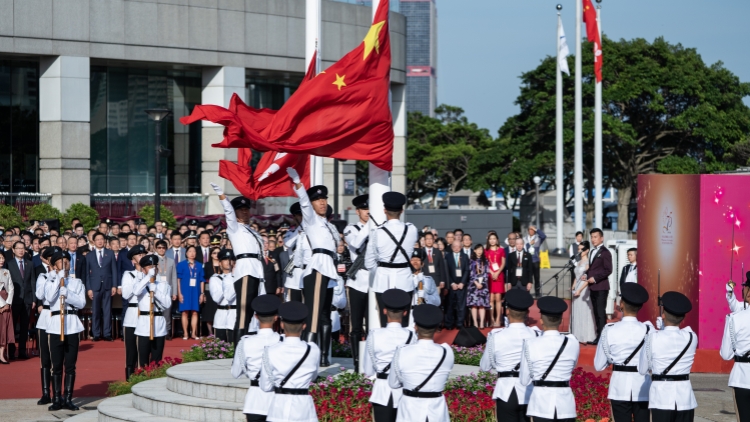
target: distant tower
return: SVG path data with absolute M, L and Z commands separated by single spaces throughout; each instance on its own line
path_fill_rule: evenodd
M 407 31 L 406 53 L 407 75 L 407 89 L 406 98 L 408 112 L 419 111 L 425 115 L 434 116 L 434 111 L 437 105 L 437 12 L 435 0 L 400 0 L 400 13 L 406 17 Z

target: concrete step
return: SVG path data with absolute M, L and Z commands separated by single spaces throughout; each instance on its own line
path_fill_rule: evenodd
M 242 404 L 250 384 L 249 379 L 245 377 L 235 380 L 231 375 L 231 360 L 225 359 L 196 362 L 174 366 L 168 369 L 166 386 L 169 391 L 183 395 L 199 398 L 239 403 Z
M 242 412 L 243 404 L 237 402 L 218 399 L 210 399 L 185 395 L 168 390 L 166 377 L 138 383 L 132 389 L 132 406 L 136 409 L 157 416 L 199 422 L 231 422 L 242 422 L 246 420 L 245 416 Z
M 178 422 L 182 420 L 178 418 L 159 417 L 149 413 L 141 411 L 133 407 L 133 394 L 128 394 L 107 399 L 101 402 L 97 408 L 97 412 L 86 412 L 89 413 L 98 413 L 98 422 Z
M 98 411 L 90 411 L 79 414 L 65 420 L 69 422 L 98 422 L 99 415 Z

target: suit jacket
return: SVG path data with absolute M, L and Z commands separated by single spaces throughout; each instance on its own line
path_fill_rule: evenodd
M 174 251 L 171 245 L 170 245 L 167 250 L 165 254 L 169 259 L 175 260 Z M 180 262 L 186 260 L 186 255 L 185 257 L 186 250 L 184 247 L 180 247 Z M 179 263 L 175 261 L 175 265 Z
M 78 274 L 78 263 L 79 265 L 82 257 L 83 256 L 76 252 L 72 253 L 71 252 L 66 250 L 71 256 L 70 266 L 71 268 L 72 273 L 77 274 Z
M 595 283 L 590 285 L 589 286 L 590 291 L 602 291 L 610 289 L 609 278 L 613 270 L 612 263 L 612 257 L 608 248 L 603 243 L 594 256 L 590 260 L 590 264 L 587 273 L 587 277 L 594 278 Z
M 75 269 L 75 277 L 83 281 L 86 273 L 86 260 L 84 256 L 80 255 L 81 256 L 77 257 L 77 261 Z
M 630 264 L 623 266 L 619 280 L 620 292 L 622 291 L 622 288 L 626 281 L 628 275 L 630 271 Z
M 39 254 L 32 256 L 32 264 L 33 264 L 35 268 L 39 266 L 42 266 L 41 255 Z
M 527 284 L 532 282 L 533 258 L 531 254 L 526 251 L 523 251 L 521 267 L 522 267 L 522 275 L 519 280 L 516 276 L 516 269 L 518 265 L 517 251 L 513 250 L 506 256 L 507 262 L 506 266 L 507 268 L 507 274 L 506 283 L 511 283 L 511 288 L 519 286 L 525 288 Z
M 263 265 L 266 294 L 275 294 L 276 288 L 280 285 L 279 282 L 280 273 L 284 270 L 279 266 L 279 270 L 276 272 L 276 265 L 281 265 L 277 262 L 273 262 L 276 261 L 270 253 L 267 261 L 267 263 L 265 259 L 261 261 Z
M 282 248 L 278 248 L 271 253 L 274 258 L 279 264 L 281 272 L 285 269 L 289 262 L 289 254 L 288 250 L 284 250 L 282 246 Z M 279 277 L 280 281 L 283 280 L 284 274 L 280 274 Z
M 41 265 L 35 266 L 34 271 L 34 279 L 36 280 L 40 274 L 48 273 L 43 264 Z
M 127 256 L 128 252 L 128 248 L 122 248 L 118 253 L 116 265 L 118 275 L 116 285 L 117 287 L 121 287 L 122 279 L 123 276 L 126 271 L 131 271 L 135 270 L 135 266 L 133 265 L 131 260 Z
M 6 261 L 6 267 L 9 271 L 14 285 L 14 293 L 13 304 L 21 304 L 30 305 L 35 301 L 36 281 L 34 268 L 31 260 L 24 258 L 23 262 L 24 268 L 24 274 L 22 275 L 15 256 L 11 256 L 9 260 Z
M 117 261 L 112 250 L 104 248 L 101 266 L 99 264 L 97 255 L 98 251 L 95 249 L 86 255 L 86 270 L 84 274 L 84 282 L 88 291 L 98 292 L 102 289 L 110 289 L 119 285 L 121 277 L 117 267 Z
M 176 270 L 175 266 L 174 261 L 165 256 L 163 257 L 157 254 L 156 256 L 159 258 L 159 262 L 158 266 L 159 270 L 158 276 L 166 276 L 166 282 L 170 284 L 172 295 L 177 295 L 177 283 Z
M 203 247 L 199 245 L 197 247 L 197 251 L 196 260 L 197 262 L 204 263 L 203 256 Z M 208 261 L 210 262 L 211 260 L 211 246 L 207 247 Z
M 446 287 L 449 289 L 451 284 L 464 284 L 464 289 L 467 289 L 470 278 L 470 261 L 468 256 L 461 251 L 459 261 L 461 262 L 457 268 L 453 252 L 451 252 L 445 254 L 445 259 L 447 271 L 447 278 Z M 461 269 L 461 275 L 459 278 L 456 274 L 457 269 Z
M 432 264 L 429 263 L 429 258 L 427 254 L 427 248 L 423 248 L 425 258 L 425 262 L 423 264 L 423 273 L 432 277 L 437 287 L 438 286 L 447 280 L 447 273 L 446 260 L 444 256 L 437 247 L 432 247 Z M 429 271 L 431 264 L 434 268 L 434 272 Z

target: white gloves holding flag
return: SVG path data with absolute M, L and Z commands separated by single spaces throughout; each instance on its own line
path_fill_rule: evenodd
M 156 290 L 156 283 L 148 283 L 148 288 L 149 292 L 155 292 Z
M 68 291 L 67 287 L 63 286 L 61 287 L 60 288 L 59 295 L 67 297 L 68 295 Z
M 224 193 L 222 189 L 216 184 L 212 182 L 210 184 L 214 191 L 220 196 L 224 195 Z
M 417 290 L 418 299 L 419 298 L 424 298 L 424 290 Z
M 151 267 L 153 268 L 149 269 L 147 275 L 149 278 L 154 276 L 155 274 L 155 268 Z
M 299 175 L 295 169 L 291 167 L 287 167 L 287 172 L 289 176 L 295 184 L 300 184 L 301 180 Z

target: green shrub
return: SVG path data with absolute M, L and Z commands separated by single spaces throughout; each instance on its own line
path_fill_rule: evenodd
M 181 350 L 183 363 L 208 360 L 234 358 L 234 347 L 231 343 L 220 340 L 213 336 L 208 336 L 200 340 L 199 344 L 194 344 L 189 350 Z
M 97 227 L 100 221 L 99 213 L 93 208 L 80 202 L 71 205 L 65 212 L 62 218 L 61 230 L 71 228 L 71 222 L 74 218 L 78 218 L 84 226 L 84 230 L 87 231 Z
M 0 205 L 0 224 L 7 229 L 14 226 L 24 227 L 26 226 L 21 215 L 17 209 L 13 206 L 9 205 Z
M 168 228 L 174 229 L 177 228 L 177 222 L 174 216 L 174 213 L 163 205 L 160 205 L 160 220 L 167 223 Z M 148 226 L 154 225 L 154 213 L 155 209 L 153 205 L 146 205 L 138 212 L 138 216 L 139 216 L 145 220 Z
M 38 204 L 29 208 L 27 212 L 27 220 L 48 220 L 55 219 L 59 220 L 62 219 L 62 213 L 56 208 L 48 204 Z
M 182 359 L 177 358 L 166 357 L 158 362 L 153 362 L 145 367 L 136 369 L 134 373 L 125 381 L 117 381 L 113 382 L 108 385 L 107 396 L 112 397 L 126 394 L 130 394 L 133 386 L 141 382 L 152 379 L 166 377 L 167 369 L 178 364 L 182 363 Z

